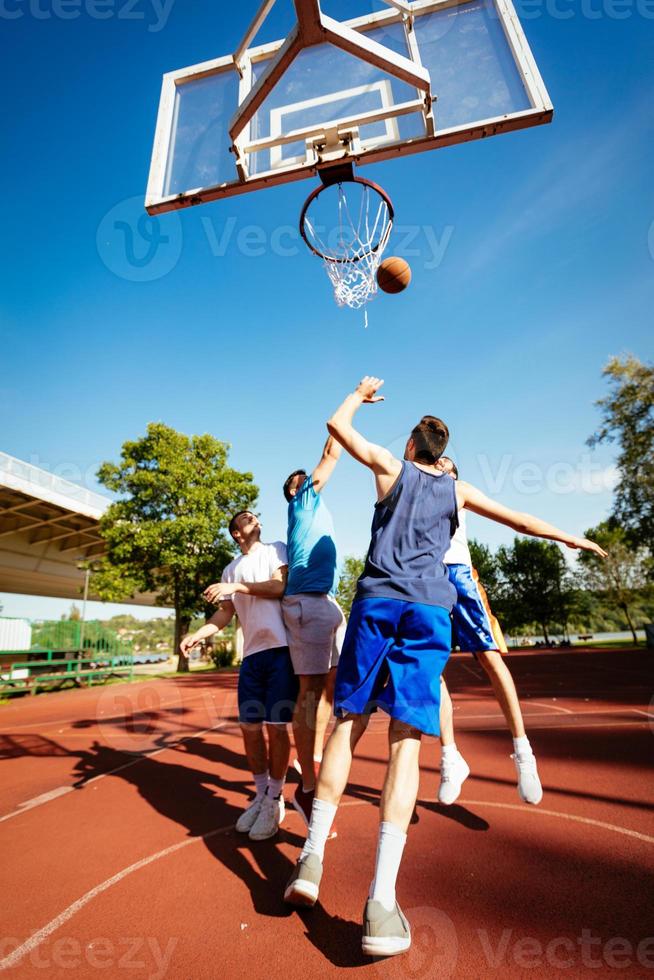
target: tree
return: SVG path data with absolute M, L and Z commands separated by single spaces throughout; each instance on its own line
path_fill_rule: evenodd
M 512 547 L 500 547 L 497 552 L 497 560 L 502 579 L 501 586 L 501 598 L 498 607 L 498 614 L 508 630 L 522 629 L 534 623 L 540 626 L 546 643 L 549 643 L 549 632 L 551 624 L 560 624 L 565 628 L 575 597 L 571 576 L 562 553 L 555 543 L 531 538 L 525 539 L 515 538 Z
M 123 444 L 120 463 L 104 462 L 97 473 L 100 483 L 121 497 L 112 503 L 101 519 L 100 529 L 107 546 L 107 555 L 93 575 L 94 590 L 105 600 L 114 601 L 131 597 L 138 592 L 155 592 L 158 605 L 171 606 L 175 609 L 174 649 L 176 653 L 193 615 L 207 610 L 201 593 L 209 584 L 219 580 L 223 569 L 234 555 L 234 545 L 226 531 L 231 516 L 237 511 L 250 508 L 259 494 L 250 473 L 242 473 L 227 466 L 228 446 L 209 435 L 187 436 L 161 423 L 149 424 L 146 436 Z M 188 670 L 187 660 L 179 655 L 178 671 Z
M 605 521 L 596 527 L 588 530 L 585 535 L 598 543 L 608 554 L 607 559 L 601 559 L 592 553 L 582 551 L 579 555 L 582 581 L 589 590 L 601 594 L 609 603 L 622 610 L 636 645 L 637 637 L 634 622 L 633 607 L 646 583 L 651 557 L 647 549 L 643 547 L 635 548 L 631 546 L 625 529 L 611 521 Z
M 602 412 L 602 421 L 598 430 L 587 442 L 591 447 L 604 442 L 617 442 L 619 449 L 617 461 L 619 476 L 614 505 L 614 519 L 628 531 L 635 545 L 646 545 L 654 555 L 654 365 L 643 363 L 632 355 L 611 358 L 603 373 L 612 387 L 610 393 L 596 403 Z
M 500 572 L 496 558 L 489 547 L 474 539 L 469 539 L 469 547 L 473 565 L 479 576 L 480 581 L 491 599 L 500 593 Z
M 355 596 L 357 583 L 359 578 L 363 572 L 365 564 L 365 559 L 352 556 L 348 556 L 345 560 L 341 577 L 339 581 L 337 593 L 337 600 L 345 615 L 349 617 L 351 609 Z

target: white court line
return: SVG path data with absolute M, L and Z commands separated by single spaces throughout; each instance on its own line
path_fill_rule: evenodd
M 7 815 L 0 818 L 0 822 L 42 805 L 73 791 L 74 787 L 70 785 L 56 788 L 37 797 L 19 804 L 17 810 Z
M 195 732 L 182 738 L 173 745 L 164 746 L 153 752 L 145 752 L 137 758 L 107 772 L 101 773 L 85 782 L 77 789 L 82 789 L 106 777 L 123 771 L 148 759 L 153 758 L 166 751 L 175 749 L 186 741 L 214 731 L 218 731 L 229 726 L 230 722 L 220 722 L 216 726 Z M 0 823 L 6 821 L 47 803 L 64 795 L 70 791 L 75 790 L 75 786 L 63 786 L 19 805 L 17 809 L 0 817 Z
M 0 734 L 11 734 L 15 731 L 36 727 L 46 729 L 52 726 L 61 724 L 74 723 L 80 721 L 79 716 L 74 717 L 50 720 L 46 719 L 40 722 L 26 723 L 22 725 L 11 725 L 11 730 L 6 732 L 2 731 Z M 157 710 L 181 703 L 184 705 L 200 699 L 215 698 L 217 694 L 212 694 L 206 691 L 187 698 L 176 698 L 170 701 L 162 702 L 156 709 L 150 708 L 139 708 L 135 710 L 135 714 L 145 713 L 149 711 Z M 144 690 L 147 685 L 139 682 L 138 687 L 139 691 Z M 128 685 L 114 685 L 112 689 L 114 691 L 119 687 Z M 0 708 L 0 722 L 2 722 L 3 718 Z M 98 716 L 100 720 L 102 716 Z
M 553 711 L 557 711 L 568 714 L 575 714 L 574 710 L 563 707 L 559 705 L 548 704 L 527 699 L 523 699 L 522 704 L 524 708 L 530 704 L 547 708 Z
M 575 719 L 583 719 L 600 715 L 613 715 L 620 711 L 634 711 L 637 709 L 618 709 L 592 710 L 586 711 L 565 710 L 565 714 Z M 459 714 L 457 721 L 457 725 L 463 724 L 467 721 L 490 719 L 504 719 L 504 715 L 499 711 L 492 713 Z M 525 719 L 529 720 L 541 718 L 555 718 L 560 716 L 541 712 L 536 712 L 532 713 L 525 713 Z M 647 715 L 643 712 L 640 712 L 651 719 L 653 716 Z M 621 724 L 621 722 L 616 722 L 616 724 Z M 571 723 L 570 727 L 574 727 Z
M 0 971 L 14 966 L 30 952 L 36 948 L 53 933 L 98 896 L 133 873 L 187 846 L 203 841 L 232 829 L 233 824 L 209 832 L 202 836 L 184 840 L 168 847 L 127 867 L 87 892 L 29 938 L 9 955 L 0 961 Z M 601 821 L 569 814 L 514 804 L 471 800 L 460 800 L 461 805 L 491 807 L 551 816 L 615 832 L 649 844 L 654 844 L 654 837 Z M 370 805 L 368 801 L 347 801 L 340 808 Z
M 609 728 L 632 727 L 648 727 L 645 722 L 638 721 L 612 722 L 587 722 L 580 720 L 578 724 L 563 724 L 541 725 L 543 724 L 530 725 L 530 728 L 534 728 L 546 730 L 558 728 L 579 729 L 601 727 Z
M 631 710 L 635 713 L 643 715 L 649 719 L 653 721 L 654 721 L 654 714 L 645 711 L 641 709 L 632 708 Z
M 231 829 L 233 825 L 228 826 L 214 830 L 202 836 L 184 840 L 168 847 L 125 868 L 86 893 L 80 898 L 67 907 L 64 911 L 31 936 L 15 950 L 0 961 L 0 970 L 5 970 L 14 966 L 29 953 L 95 898 L 134 872 L 140 870 L 159 859 L 201 840 L 205 840 Z
M 590 818 L 548 810 L 540 807 L 531 807 L 524 805 L 513 804 L 475 800 L 461 799 L 457 801 L 460 805 L 489 807 L 519 811 L 523 813 L 527 813 L 557 817 L 561 819 L 601 828 L 627 836 L 649 844 L 654 844 L 654 837 L 622 827 Z

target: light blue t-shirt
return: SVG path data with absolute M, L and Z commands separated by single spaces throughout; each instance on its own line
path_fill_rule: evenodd
M 308 475 L 300 489 L 289 503 L 287 545 L 289 565 L 289 571 L 286 594 L 313 593 L 323 594 L 334 593 L 337 585 L 337 555 L 332 517 L 320 494 L 315 491 L 312 477 Z

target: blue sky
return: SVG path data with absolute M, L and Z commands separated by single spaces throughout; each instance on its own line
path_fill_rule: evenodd
M 320 262 L 302 251 L 283 257 L 267 246 L 276 228 L 294 224 L 311 183 L 291 185 L 162 217 L 159 232 L 172 240 L 173 269 L 144 283 L 119 276 L 104 230 L 116 213 L 137 220 L 145 190 L 162 73 L 234 50 L 258 3 L 110 1 L 101 7 L 90 0 L 7 0 L 1 7 L 5 112 L 1 322 L 0 449 L 92 487 L 98 462 L 117 458 L 122 442 L 140 435 L 150 420 L 161 420 L 188 433 L 208 431 L 232 444 L 231 465 L 254 472 L 266 538 L 284 537 L 285 508 L 279 487 L 289 470 L 316 463 L 324 437 L 324 419 L 365 372 L 385 377 L 386 403 L 361 410 L 359 425 L 369 437 L 400 452 L 406 432 L 425 411 L 446 418 L 462 476 L 509 504 L 579 533 L 608 513 L 614 476 L 611 446 L 589 453 L 584 444 L 599 419 L 593 404 L 605 391 L 600 371 L 611 354 L 651 355 L 651 312 L 654 294 L 651 170 L 653 61 L 649 55 L 653 10 L 644 0 L 522 1 L 523 24 L 556 109 L 553 124 L 363 169 L 364 175 L 382 182 L 394 200 L 398 224 L 418 228 L 412 288 L 400 297 L 380 297 L 370 306 L 368 331 L 360 314 L 335 308 Z M 327 492 L 343 553 L 365 552 L 373 491 L 367 472 L 345 459 Z M 60 605 L 2 596 L 6 614 L 50 615 Z M 290 0 L 280 0 L 261 39 L 283 36 L 292 21 Z M 509 530 L 472 518 L 471 533 L 493 546 L 512 540 Z M 323 2 L 335 17 L 378 9 L 379 3 Z M 252 224 L 262 229 L 262 254 L 246 256 L 239 244 Z M 443 249 L 435 268 L 434 246 Z

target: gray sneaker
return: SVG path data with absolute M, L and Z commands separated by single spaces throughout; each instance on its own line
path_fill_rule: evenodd
M 252 828 L 255 824 L 260 813 L 264 797 L 254 799 L 246 809 L 239 817 L 235 825 L 236 832 L 249 834 Z
M 397 903 L 394 910 L 388 911 L 380 902 L 368 899 L 364 912 L 362 950 L 364 954 L 374 956 L 393 956 L 408 950 L 411 944 L 411 936 L 409 924 Z
M 303 858 L 299 859 L 287 884 L 284 894 L 284 901 L 292 905 L 313 907 L 318 899 L 319 889 L 323 871 L 322 862 L 316 853 L 310 853 Z

